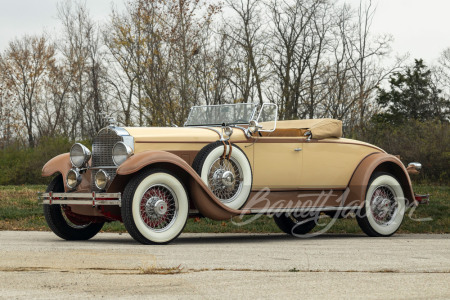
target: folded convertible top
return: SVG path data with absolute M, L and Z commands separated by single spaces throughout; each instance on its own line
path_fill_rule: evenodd
M 296 120 L 292 120 L 276 121 L 276 129 L 300 129 L 306 131 L 310 131 L 312 134 L 312 138 L 318 139 L 331 138 L 338 138 L 342 137 L 342 121 L 334 119 L 325 118 L 323 119 L 312 119 Z M 273 128 L 273 122 L 262 122 L 259 124 L 266 128 Z

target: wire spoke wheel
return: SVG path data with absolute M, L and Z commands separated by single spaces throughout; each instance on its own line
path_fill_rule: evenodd
M 150 187 L 144 194 L 141 199 L 140 206 L 140 215 L 145 224 L 151 229 L 157 231 L 166 231 L 171 225 L 173 220 L 176 218 L 178 205 L 178 200 L 172 189 L 166 185 L 162 184 L 157 184 Z
M 372 194 L 370 206 L 373 217 L 377 224 L 381 225 L 386 226 L 393 220 L 398 210 L 398 205 L 395 199 L 395 195 L 393 190 L 389 186 L 383 185 L 376 188 Z
M 184 184 L 175 174 L 163 169 L 146 169 L 138 173 L 125 187 L 121 212 L 122 217 L 125 227 L 130 235 L 137 241 L 143 244 L 165 244 L 170 242 L 176 238 L 182 231 L 187 221 L 189 210 L 189 205 L 188 196 Z
M 402 223 L 406 207 L 406 202 L 403 190 L 399 182 L 395 177 L 388 173 L 378 172 L 373 175 L 368 185 L 364 205 L 356 216 L 357 221 L 361 229 L 369 236 L 378 237 L 389 236 L 395 233 Z
M 234 144 L 225 144 L 221 141 L 217 141 L 202 148 L 195 158 L 192 167 L 198 173 L 202 180 L 210 189 L 217 199 L 230 208 L 235 209 L 241 209 L 246 202 L 251 192 L 252 180 L 252 170 L 248 158 L 241 148 Z
M 244 176 L 243 175 L 242 170 L 238 163 L 233 158 L 227 159 L 219 158 L 212 164 L 209 170 L 208 177 L 208 185 L 211 189 L 214 194 L 218 198 L 224 203 L 228 203 L 234 201 L 239 194 L 242 188 Z

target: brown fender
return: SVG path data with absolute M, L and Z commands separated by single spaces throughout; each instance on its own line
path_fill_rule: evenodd
M 41 173 L 43 177 L 46 177 L 54 175 L 56 173 L 61 173 L 64 179 L 67 173 L 72 167 L 72 165 L 70 161 L 70 153 L 65 153 L 57 156 L 48 161 L 44 166 Z M 64 183 L 64 188 L 67 193 L 67 191 L 68 187 Z M 65 178 L 64 181 L 65 183 Z
M 43 177 L 47 177 L 52 175 L 56 173 L 60 173 L 64 176 L 70 170 L 72 166 L 70 160 L 70 155 L 69 153 L 65 153 L 57 156 L 48 161 L 44 166 L 42 170 L 42 175 Z
M 184 182 L 187 186 L 190 195 L 189 195 L 195 206 L 202 215 L 211 219 L 218 220 L 225 220 L 242 213 L 248 213 L 250 212 L 232 209 L 221 203 L 210 190 L 200 177 L 185 160 L 174 154 L 163 151 L 144 151 L 134 155 L 125 161 L 117 170 L 117 174 L 121 176 L 131 175 L 148 166 L 154 165 L 159 166 L 170 166 L 171 169 L 175 169 L 178 173 L 182 172 L 188 179 Z
M 402 189 L 403 189 L 407 204 L 410 203 L 416 204 L 411 184 L 410 178 L 402 162 L 395 156 L 384 153 L 376 152 L 378 153 L 373 153 L 365 157 L 360 163 L 353 174 L 348 186 L 350 191 L 344 202 L 344 206 L 357 206 L 355 205 L 363 206 L 366 195 L 367 186 L 371 177 L 374 172 L 386 172 L 391 174 L 397 178 L 401 185 Z
M 67 193 L 68 189 L 65 178 L 67 173 L 72 167 L 70 160 L 70 153 L 65 153 L 57 156 L 48 161 L 44 166 L 42 170 L 42 176 L 45 177 L 51 176 L 56 173 L 62 174 L 64 181 L 64 188 Z M 91 170 L 86 170 L 88 171 L 82 173 L 82 180 L 80 185 L 76 189 L 77 192 L 90 192 L 91 180 Z M 89 162 L 90 165 L 92 158 Z

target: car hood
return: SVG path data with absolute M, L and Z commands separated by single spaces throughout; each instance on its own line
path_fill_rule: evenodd
M 135 142 L 212 142 L 220 139 L 220 134 L 211 128 L 181 127 L 125 127 L 124 129 L 133 137 Z

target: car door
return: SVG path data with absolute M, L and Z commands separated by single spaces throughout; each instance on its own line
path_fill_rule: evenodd
M 302 145 L 302 139 L 297 137 L 288 138 L 284 137 L 255 137 L 253 145 L 254 153 L 253 189 L 269 188 L 272 190 L 288 190 L 297 189 L 300 184 L 300 178 L 302 167 L 303 156 Z

